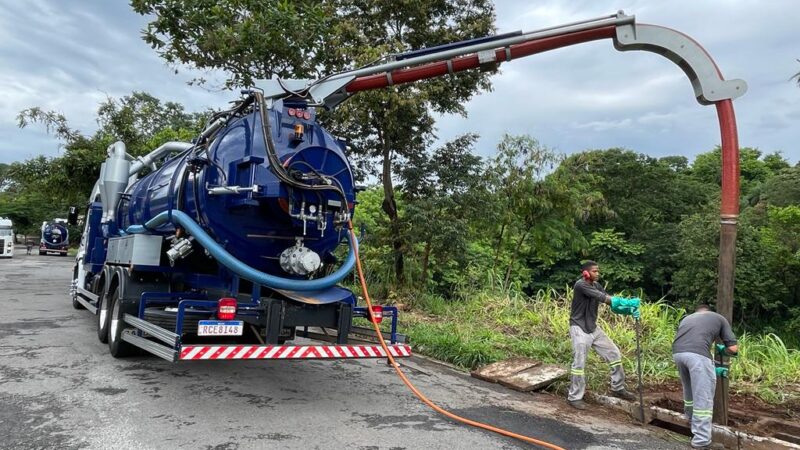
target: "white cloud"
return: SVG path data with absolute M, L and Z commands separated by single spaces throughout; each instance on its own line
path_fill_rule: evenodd
M 488 156 L 504 132 L 531 134 L 547 145 L 566 153 L 590 148 L 625 147 L 656 156 L 679 154 L 690 156 L 713 148 L 720 140 L 714 107 L 701 107 L 693 98 L 691 87 L 680 69 L 659 55 L 640 52 L 617 53 L 609 41 L 597 41 L 505 63 L 494 80 L 494 92 L 480 94 L 467 103 L 469 118 L 445 115 L 438 122 L 440 139 L 448 139 L 469 131 L 480 132 L 479 152 Z M 190 111 L 222 106 L 237 95 L 186 85 L 186 81 L 202 73 L 183 67 L 177 76 L 139 37 L 148 20 L 134 13 L 125 2 L 66 0 L 5 1 L 0 20 L 0 163 L 43 154 L 58 155 L 58 143 L 37 127 L 18 129 L 14 118 L 20 110 L 35 105 L 65 113 L 73 126 L 87 133 L 94 131 L 96 105 L 108 95 L 117 97 L 139 90 L 186 105 Z M 788 77 L 800 70 L 796 33 L 800 12 L 794 1 L 708 1 L 580 0 L 497 0 L 497 31 L 530 30 L 613 13 L 621 8 L 642 23 L 653 23 L 683 31 L 705 46 L 728 78 L 742 78 L 748 82 L 749 92 L 735 102 L 741 146 L 757 146 L 766 151 L 781 150 L 794 162 L 800 160 L 800 90 Z M 220 84 L 224 78 L 213 72 L 209 76 Z

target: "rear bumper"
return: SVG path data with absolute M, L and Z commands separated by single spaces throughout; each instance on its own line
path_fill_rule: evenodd
M 383 348 L 379 345 L 323 345 L 315 346 L 279 345 L 245 345 L 241 346 L 233 345 L 213 346 L 191 345 L 183 345 L 180 352 L 179 360 L 234 360 L 238 359 L 255 360 L 280 359 L 349 359 L 382 358 L 387 356 Z M 395 357 L 411 357 L 411 348 L 406 344 L 395 344 L 387 346 L 391 355 Z

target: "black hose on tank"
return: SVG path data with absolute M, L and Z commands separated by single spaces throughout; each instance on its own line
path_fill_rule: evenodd
M 335 191 L 342 199 L 343 208 L 347 207 L 348 202 L 344 191 L 335 185 L 313 185 L 302 183 L 294 179 L 286 172 L 277 155 L 271 136 L 271 127 L 266 112 L 266 107 L 262 93 L 255 91 L 250 93 L 258 103 L 259 114 L 262 124 L 262 134 L 266 147 L 271 169 L 281 181 L 295 188 L 312 191 Z

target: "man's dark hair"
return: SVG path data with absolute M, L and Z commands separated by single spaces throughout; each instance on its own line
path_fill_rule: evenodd
M 700 303 L 695 306 L 695 310 L 696 312 L 705 311 L 710 311 L 712 310 L 709 304 L 705 303 Z
M 598 266 L 598 262 L 597 264 L 596 262 L 591 260 L 586 260 L 588 261 L 583 262 L 581 266 L 581 271 L 587 270 L 587 271 L 591 269 L 593 267 Z

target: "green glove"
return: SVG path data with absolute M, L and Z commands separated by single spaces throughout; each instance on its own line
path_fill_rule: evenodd
M 737 357 L 738 355 L 738 351 L 737 353 L 729 352 L 726 345 L 717 343 L 715 346 L 716 348 L 717 353 L 718 353 L 723 356 L 732 357 Z
M 729 368 L 725 367 L 716 367 L 715 370 L 716 376 L 719 378 L 728 378 L 728 376 Z
M 630 315 L 638 319 L 640 315 L 639 309 L 640 303 L 640 298 L 627 298 L 619 296 L 612 297 L 611 308 L 612 312 L 624 315 Z

